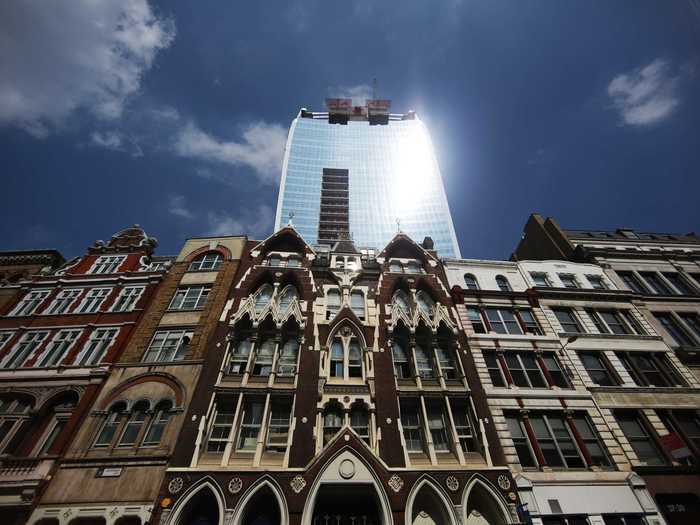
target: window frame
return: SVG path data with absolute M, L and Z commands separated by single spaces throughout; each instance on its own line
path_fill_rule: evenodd
M 117 273 L 120 267 L 126 260 L 127 256 L 125 255 L 101 255 L 96 258 L 93 264 L 87 273 L 90 274 L 101 275 Z
M 45 343 L 48 339 L 51 330 L 28 330 L 18 339 L 9 351 L 5 355 L 0 363 L 0 369 L 12 369 L 21 368 L 23 364 L 27 361 L 30 355 L 38 351 Z M 32 347 L 30 343 L 36 343 Z
M 134 286 L 124 286 L 119 292 L 110 310 L 112 312 L 129 312 L 134 311 L 145 289 L 145 285 L 136 285 Z
M 109 348 L 113 345 L 121 331 L 119 327 L 96 327 L 90 334 L 82 349 L 74 360 L 73 364 L 85 366 L 93 366 L 98 365 L 104 359 L 108 352 Z M 96 360 L 94 358 L 96 348 L 99 348 L 100 357 Z M 110 337 L 95 337 L 105 332 Z M 93 345 L 96 340 L 99 344 Z
M 471 273 L 466 273 L 463 275 L 463 279 L 465 286 L 465 288 L 469 290 L 481 290 L 477 279 L 475 275 Z
M 54 367 L 59 366 L 70 352 L 79 339 L 83 331 L 82 327 L 77 329 L 60 329 L 53 335 L 44 348 L 41 354 L 33 354 L 32 357 L 36 356 L 35 367 Z M 50 354 L 54 345 L 58 346 L 58 343 L 67 343 L 57 352 L 58 360 Z M 58 339 L 64 335 L 72 336 L 72 339 Z
M 198 311 L 203 310 L 207 303 L 212 289 L 212 284 L 195 284 L 193 285 L 178 286 L 168 306 L 168 311 Z
M 141 362 L 146 363 L 170 363 L 184 360 L 194 333 L 194 328 L 169 328 L 167 329 L 159 329 L 155 331 L 147 349 L 144 353 Z M 168 359 L 163 359 L 168 355 L 163 353 L 170 348 L 165 346 L 170 338 L 171 334 L 179 334 L 177 338 L 177 343 L 173 348 L 172 358 Z M 160 334 L 164 334 L 161 345 L 156 350 L 155 343 Z M 189 338 L 185 344 L 184 340 L 185 338 Z
M 7 317 L 30 316 L 36 313 L 39 308 L 46 300 L 52 291 L 48 289 L 41 289 L 39 290 L 31 290 L 26 293 L 13 308 L 8 315 Z
M 51 301 L 46 308 L 42 311 L 42 315 L 64 315 L 70 313 L 71 307 L 82 294 L 85 288 L 63 288 L 58 290 L 58 292 Z
M 221 265 L 224 261 L 224 257 L 219 251 L 213 250 L 208 251 L 198 255 L 192 260 L 188 266 L 187 272 L 195 272 L 218 271 Z M 213 256 L 213 261 L 206 260 L 209 256 Z
M 580 284 L 574 273 L 558 273 L 557 275 L 565 289 L 577 289 L 581 288 Z
M 604 387 L 609 386 L 620 386 L 622 382 L 614 371 L 614 369 L 603 352 L 589 351 L 580 351 L 578 354 L 580 360 L 590 379 L 595 385 Z M 592 374 L 601 371 L 604 373 L 609 380 L 609 384 L 604 384 L 597 381 Z M 597 360 L 600 368 L 594 368 L 587 366 L 585 357 L 591 357 Z
M 110 295 L 113 289 L 112 287 L 96 287 L 87 290 L 78 306 L 74 309 L 73 313 L 80 314 L 88 314 L 100 312 L 102 305 Z M 96 291 L 97 295 L 93 296 Z
M 500 291 L 505 292 L 512 292 L 513 290 L 511 285 L 508 279 L 504 275 L 498 274 L 495 278 L 496 283 Z
M 569 334 L 580 334 L 585 333 L 585 331 L 573 308 L 567 307 L 552 307 L 551 310 L 554 314 L 562 330 L 562 333 Z M 576 325 L 576 332 L 567 331 L 567 330 L 559 315 L 559 313 L 565 314 L 571 319 L 567 320 L 566 325 Z

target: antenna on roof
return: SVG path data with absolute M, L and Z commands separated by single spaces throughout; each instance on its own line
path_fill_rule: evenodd
M 377 80 L 378 79 L 374 78 L 372 84 L 372 99 L 375 100 L 377 99 Z

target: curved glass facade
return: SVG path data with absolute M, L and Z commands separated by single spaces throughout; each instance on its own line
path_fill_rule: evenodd
M 385 125 L 371 125 L 366 121 L 350 121 L 345 125 L 328 123 L 328 118 L 306 118 L 299 116 L 293 122 L 289 134 L 278 203 L 275 230 L 285 225 L 292 213 L 294 227 L 309 244 L 316 244 L 318 239 L 322 176 L 324 168 L 349 170 L 349 227 L 355 246 L 382 249 L 396 233 L 397 227 L 420 243 L 426 235 L 432 237 L 439 256 L 459 258 L 460 254 L 439 169 L 427 129 L 419 119 L 391 120 Z

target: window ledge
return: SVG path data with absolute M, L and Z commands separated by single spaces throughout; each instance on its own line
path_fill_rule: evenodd
M 598 338 L 603 339 L 618 340 L 622 338 L 636 340 L 659 341 L 663 340 L 662 336 L 652 335 L 622 334 L 611 334 L 587 333 L 579 333 L 559 332 L 558 335 L 561 338 L 565 338 L 576 337 L 580 339 L 587 338 L 587 339 Z

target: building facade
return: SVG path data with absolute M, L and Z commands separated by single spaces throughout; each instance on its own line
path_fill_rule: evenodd
M 115 234 L 108 243 L 97 241 L 86 253 L 53 270 L 52 266 L 63 259 L 54 252 L 42 253 L 37 265 L 43 269 L 37 274 L 31 270 L 11 285 L 17 292 L 2 306 L 0 323 L 0 522 L 15 525 L 24 524 L 56 470 L 59 458 L 63 455 L 73 435 L 81 429 L 90 408 L 109 374 L 111 364 L 117 361 L 164 274 L 163 270 L 152 265 L 152 254 L 157 242 L 135 226 Z
M 279 230 L 291 219 L 296 229 L 309 245 L 337 242 L 339 233 L 351 232 L 356 246 L 378 250 L 387 244 L 397 232 L 397 225 L 414 239 L 432 238 L 439 253 L 443 256 L 459 257 L 460 253 L 439 168 L 427 128 L 414 112 L 403 114 L 388 114 L 389 101 L 368 101 L 363 107 L 352 107 L 349 100 L 333 99 L 328 101 L 328 112 L 314 112 L 302 109 L 292 123 L 288 135 L 277 207 L 275 230 Z
M 609 377 L 591 387 L 598 403 L 619 427 L 618 437 L 635 472 L 642 477 L 668 523 L 694 523 L 700 521 L 700 451 L 698 438 L 700 431 L 698 376 L 698 352 L 700 346 L 700 238 L 692 234 L 643 233 L 628 229 L 609 231 L 563 230 L 554 219 L 533 215 L 527 222 L 523 238 L 514 253 L 513 259 L 558 259 L 594 263 L 604 270 L 609 287 L 625 291 L 636 311 L 640 326 L 648 336 L 658 337 L 634 348 L 616 346 L 605 352 L 596 365 L 592 357 L 585 358 L 591 365 L 601 368 L 596 374 L 605 375 L 602 367 L 609 369 Z M 625 323 L 611 326 L 605 319 L 592 315 L 596 329 L 617 333 Z M 578 315 L 585 317 L 589 313 L 579 310 Z
M 246 239 L 241 237 L 208 237 L 188 239 L 177 257 L 167 262 L 167 273 L 123 352 L 112 368 L 110 374 L 55 472 L 29 522 L 62 525 L 69 523 L 102 523 L 106 525 L 139 525 L 150 523 L 153 505 L 178 438 L 207 353 L 207 345 L 223 309 Z
M 518 522 L 516 486 L 507 466 L 470 353 L 440 263 L 428 241 L 422 247 L 403 234 L 396 235 L 381 252 L 357 249 L 347 238 L 329 246 L 310 247 L 292 227 L 285 227 L 263 242 L 250 242 L 214 337 L 209 344 L 208 359 L 158 499 L 153 523 L 274 524 L 501 524 Z

